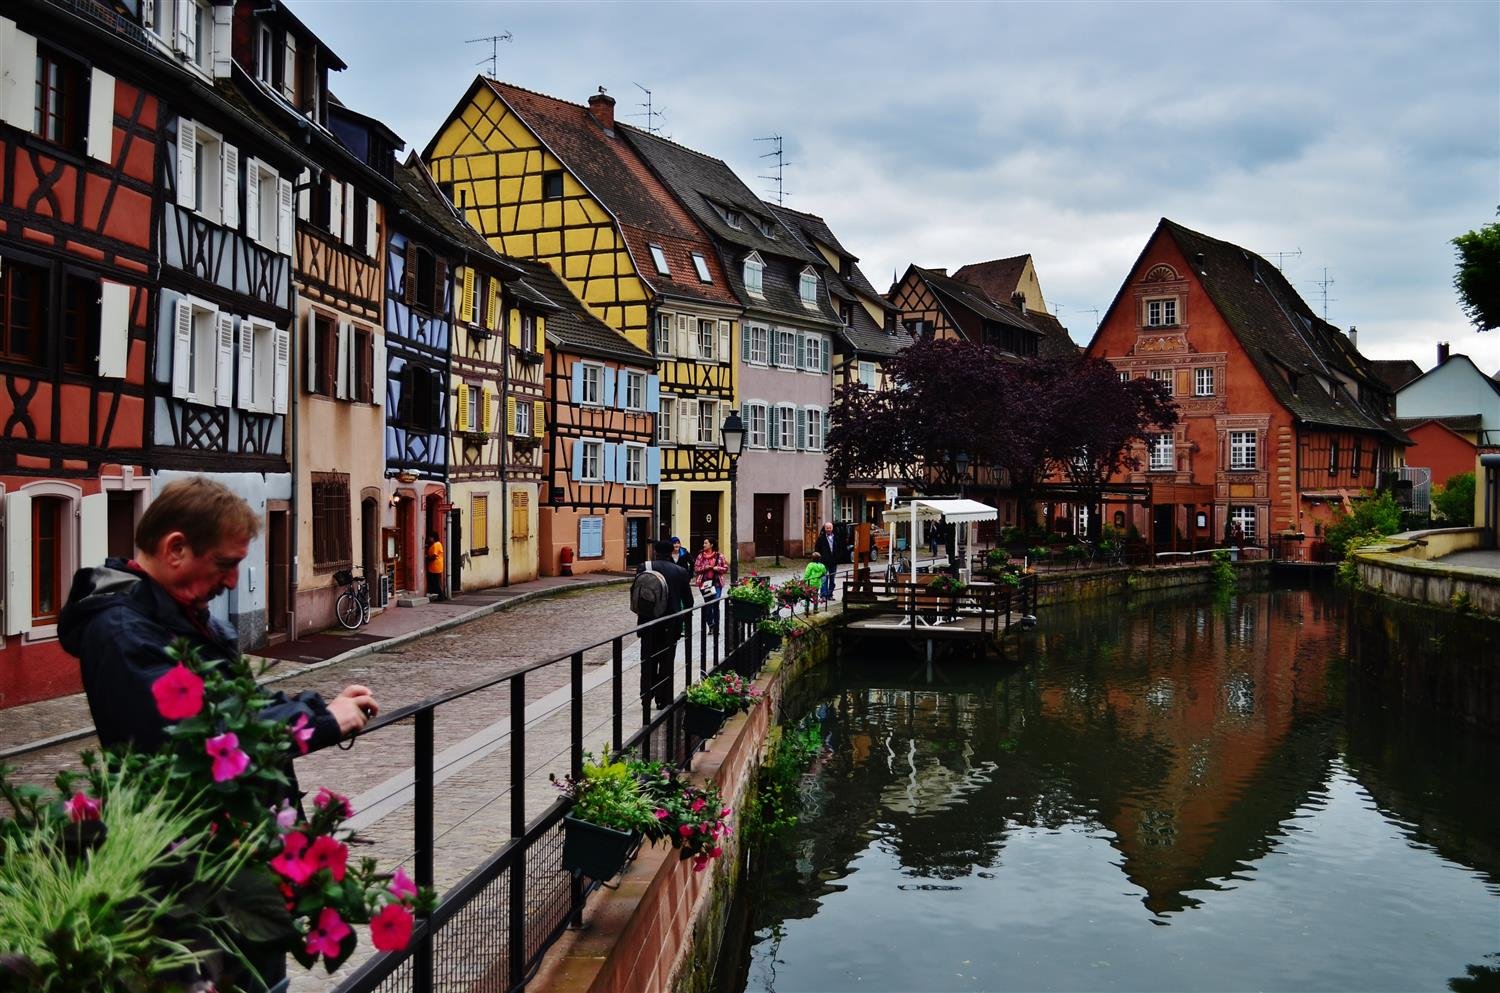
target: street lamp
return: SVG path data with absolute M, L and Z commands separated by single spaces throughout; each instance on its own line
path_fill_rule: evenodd
M 958 451 L 953 455 L 953 459 L 957 476 L 958 496 L 963 499 L 965 481 L 970 461 L 969 455 L 964 451 Z
M 721 428 L 721 448 L 729 462 L 730 502 L 730 541 L 731 545 L 730 566 L 730 585 L 734 586 L 738 580 L 737 501 L 737 462 L 743 451 L 746 431 L 737 409 L 731 408 Z

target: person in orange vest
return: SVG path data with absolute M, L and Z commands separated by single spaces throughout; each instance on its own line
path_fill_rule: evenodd
M 426 552 L 427 578 L 427 590 L 430 597 L 439 601 L 444 599 L 443 594 L 442 580 L 445 567 L 444 548 L 436 533 L 430 531 L 428 535 L 428 544 Z

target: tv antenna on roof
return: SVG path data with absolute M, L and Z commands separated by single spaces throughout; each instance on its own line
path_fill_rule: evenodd
M 776 172 L 775 176 L 763 175 L 757 177 L 776 183 L 775 197 L 778 205 L 784 205 L 785 197 L 790 195 L 784 189 L 784 169 L 793 164 L 785 161 L 783 153 L 783 138 L 780 134 L 753 139 L 759 142 L 774 142 L 774 150 L 759 156 L 763 158 L 775 157 L 776 161 Z
M 1337 281 L 1329 277 L 1327 267 L 1323 267 L 1323 278 L 1319 280 L 1314 280 L 1313 285 L 1318 286 L 1321 292 L 1322 304 L 1322 318 L 1325 324 L 1328 320 L 1328 303 L 1337 302 L 1336 298 L 1329 297 L 1327 289 Z
M 646 95 L 646 102 L 636 105 L 644 108 L 644 113 L 629 115 L 633 117 L 646 117 L 646 130 L 648 134 L 657 134 L 659 130 L 656 120 L 664 114 L 664 108 L 658 109 L 653 109 L 652 102 L 652 90 L 638 83 L 633 83 Z M 671 135 L 663 135 L 669 138 Z
M 498 45 L 500 41 L 511 42 L 514 36 L 508 31 L 504 31 L 498 34 L 466 40 L 466 44 L 484 43 L 488 42 L 491 47 L 491 55 L 481 59 L 475 65 L 483 65 L 488 62 L 490 67 L 489 76 L 494 79 L 498 73 Z
M 1098 308 L 1088 307 L 1077 307 L 1076 309 L 1082 312 L 1091 313 L 1095 316 L 1096 325 L 1095 330 L 1097 331 L 1100 321 L 1101 312 Z
M 1292 251 L 1286 252 L 1273 252 L 1265 253 L 1265 258 L 1274 258 L 1276 266 L 1279 272 L 1284 272 L 1284 261 L 1287 259 L 1300 258 L 1303 254 L 1300 247 Z

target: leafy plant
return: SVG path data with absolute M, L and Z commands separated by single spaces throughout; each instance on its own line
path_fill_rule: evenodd
M 805 624 L 794 617 L 782 617 L 778 615 L 762 618 L 757 624 L 757 630 L 783 638 L 795 638 L 800 637 L 805 629 Z
M 754 577 L 743 579 L 729 590 L 728 597 L 734 602 L 758 605 L 768 611 L 774 608 L 776 604 L 776 595 L 768 584 L 759 582 Z
M 1211 553 L 1212 565 L 1211 573 L 1214 587 L 1217 592 L 1222 594 L 1231 592 L 1235 589 L 1237 582 L 1235 570 L 1231 562 L 1231 555 L 1229 549 L 1216 549 Z
M 1050 551 L 1048 547 L 1039 545 L 1027 549 L 1027 555 L 1034 560 L 1042 560 L 1048 557 Z
M 1471 471 L 1454 475 L 1432 491 L 1431 501 L 1435 516 L 1440 517 L 1447 527 L 1462 527 L 1473 526 L 1474 520 L 1476 481 L 1475 474 Z
M 985 562 L 988 567 L 992 569 L 1002 568 L 1007 564 L 1009 557 L 1007 550 L 1003 548 L 995 548 L 987 551 L 985 555 Z
M 1461 614 L 1466 614 L 1472 612 L 1474 608 L 1470 595 L 1466 592 L 1455 591 L 1449 598 L 1449 605 L 1456 611 Z
M 800 602 L 811 602 L 819 597 L 819 591 L 816 585 L 797 578 L 787 580 L 775 589 L 775 595 L 777 600 L 786 605 L 794 605 Z
M 1398 532 L 1401 525 L 1401 512 L 1393 496 L 1388 490 L 1376 496 L 1357 501 L 1353 505 L 1352 512 L 1340 514 L 1325 530 L 1325 537 L 1331 551 L 1338 557 L 1343 558 L 1347 554 L 1355 537 L 1383 537 Z
M 750 823 L 757 842 L 773 841 L 798 823 L 802 796 L 801 779 L 815 759 L 825 751 L 821 729 L 815 720 L 809 717 L 796 724 L 774 728 L 767 746 L 767 757 L 758 776 L 756 802 L 751 810 Z
M 929 590 L 938 593 L 950 595 L 958 595 L 966 592 L 968 588 L 967 584 L 955 577 L 946 575 L 937 575 L 928 586 Z
M 585 757 L 581 778 L 554 780 L 554 786 L 573 801 L 572 814 L 577 818 L 620 831 L 640 834 L 652 839 L 664 836 L 655 814 L 656 807 L 640 775 L 642 770 L 623 757 L 610 758 L 607 753 L 603 761 L 594 761 L 591 754 Z
M 732 713 L 748 711 L 760 696 L 759 691 L 740 675 L 730 672 L 714 672 L 688 687 L 684 695 L 688 702 Z

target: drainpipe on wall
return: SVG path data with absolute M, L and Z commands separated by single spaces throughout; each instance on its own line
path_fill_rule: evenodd
M 508 587 L 510 583 L 509 568 L 509 551 L 510 531 L 509 526 L 510 506 L 507 475 L 508 420 L 504 416 L 505 409 L 512 402 L 509 372 L 509 338 L 508 313 L 504 303 L 504 291 L 502 285 L 499 335 L 502 339 L 501 350 L 501 416 L 502 424 L 499 442 L 499 473 L 501 488 L 501 534 L 499 538 L 502 551 L 502 586 Z M 539 491 L 537 505 L 540 519 L 540 492 Z M 538 555 L 540 560 L 540 543 L 538 534 Z M 540 576 L 540 563 L 537 576 Z

